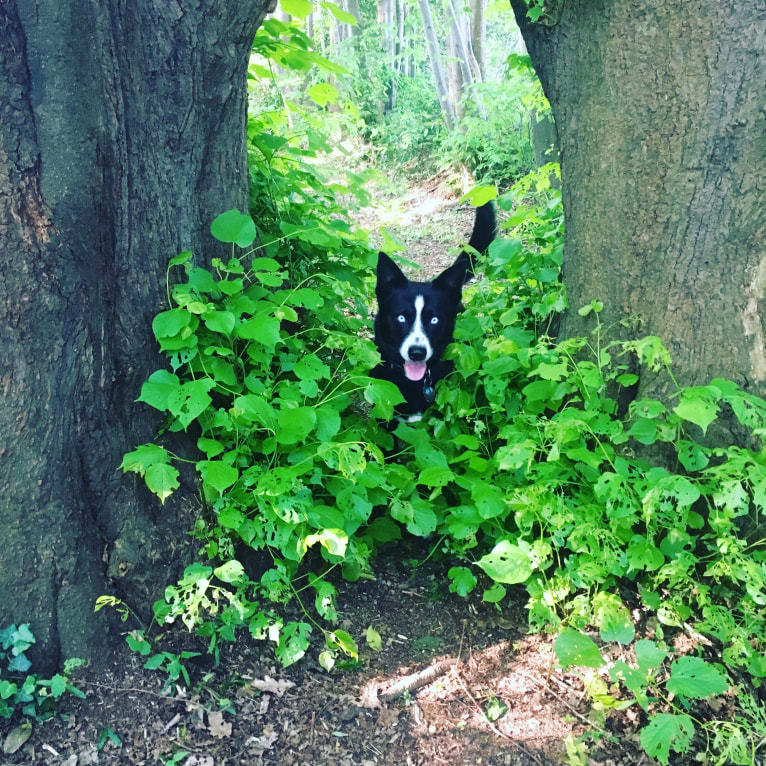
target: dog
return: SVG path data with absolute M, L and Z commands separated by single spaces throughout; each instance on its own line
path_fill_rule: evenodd
M 462 287 L 474 274 L 473 257 L 464 249 L 452 265 L 430 282 L 409 281 L 398 266 L 382 251 L 378 256 L 376 293 L 378 309 L 374 322 L 374 339 L 383 361 L 370 372 L 371 377 L 387 380 L 397 385 L 405 401 L 394 409 L 399 420 L 416 423 L 434 400 L 436 384 L 454 368 L 453 362 L 440 359 L 448 344 L 452 341 L 456 318 L 461 308 Z M 496 223 L 493 204 L 489 202 L 476 209 L 473 231 L 468 244 L 476 252 L 483 253 L 495 237 Z

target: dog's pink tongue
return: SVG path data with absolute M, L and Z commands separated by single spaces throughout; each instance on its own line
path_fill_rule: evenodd
M 406 361 L 404 367 L 406 376 L 409 380 L 416 381 L 420 380 L 425 376 L 427 365 L 423 362 L 416 362 Z

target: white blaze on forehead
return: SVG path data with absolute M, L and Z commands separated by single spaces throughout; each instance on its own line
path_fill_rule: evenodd
M 415 320 L 409 333 L 405 338 L 400 347 L 400 355 L 405 361 L 409 361 L 409 349 L 413 346 L 423 346 L 426 350 L 426 356 L 423 362 L 429 361 L 433 354 L 433 350 L 429 340 L 425 332 L 422 321 L 422 313 L 425 301 L 423 295 L 417 295 L 414 300 L 415 316 Z

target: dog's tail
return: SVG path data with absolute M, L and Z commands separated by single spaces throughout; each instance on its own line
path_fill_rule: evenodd
M 467 244 L 480 254 L 484 253 L 496 236 L 496 219 L 493 202 L 489 201 L 476 209 L 473 231 Z M 459 256 L 458 261 L 465 261 L 465 276 L 463 282 L 467 282 L 474 276 L 475 264 L 475 255 L 464 250 Z

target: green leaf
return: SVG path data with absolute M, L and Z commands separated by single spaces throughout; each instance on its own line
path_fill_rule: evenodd
M 235 325 L 235 315 L 229 311 L 209 310 L 203 316 L 203 320 L 207 328 L 212 331 L 221 333 L 226 335 L 230 335 Z
M 26 720 L 9 731 L 4 740 L 3 745 L 3 752 L 10 755 L 16 753 L 27 741 L 31 735 L 33 726 L 30 721 Z
M 461 596 L 465 597 L 474 589 L 477 583 L 477 579 L 467 567 L 460 566 L 456 566 L 448 570 L 448 576 L 451 580 L 449 587 L 450 592 L 456 593 Z
M 476 563 L 489 577 L 497 582 L 508 584 L 522 583 L 528 579 L 535 567 L 531 558 L 532 548 L 523 540 L 519 540 L 516 545 L 507 540 L 503 540 L 495 545 L 491 553 L 487 554 Z
M 152 322 L 152 327 L 155 337 L 159 340 L 163 338 L 172 337 L 176 335 L 190 323 L 191 319 L 191 314 L 185 309 L 181 308 L 177 308 L 156 314 Z
M 657 758 L 662 764 L 667 765 L 669 758 L 670 750 L 680 753 L 684 753 L 689 749 L 694 732 L 693 720 L 687 715 L 683 714 L 677 715 L 666 713 L 662 713 L 653 717 L 647 726 L 642 729 L 640 733 L 641 745 L 650 757 Z
M 630 644 L 635 639 L 635 629 L 631 615 L 627 608 L 623 605 L 610 600 L 599 611 L 599 620 L 600 636 L 603 641 L 615 641 L 624 644 Z
M 125 472 L 136 472 L 142 475 L 151 466 L 156 464 L 167 463 L 169 459 L 169 454 L 165 449 L 155 444 L 149 444 L 139 446 L 135 451 L 124 454 L 120 468 Z
M 330 377 L 331 371 L 329 367 L 325 364 L 314 354 L 309 354 L 300 358 L 294 366 L 293 371 L 296 376 L 301 380 L 316 380 Z
M 131 650 L 145 656 L 149 654 L 151 650 L 151 645 L 143 636 L 131 634 L 126 635 L 126 642 Z
M 166 370 L 156 370 L 142 386 L 140 395 L 137 400 L 145 403 L 161 411 L 167 411 L 169 408 L 168 401 L 172 395 L 176 393 L 180 387 L 180 383 L 179 378 Z
M 340 629 L 336 629 L 327 635 L 327 644 L 332 648 L 338 648 L 346 654 L 354 659 L 358 659 L 358 649 L 355 642 L 348 632 Z
M 193 254 L 192 252 L 187 250 L 182 252 L 176 256 L 172 257 L 169 261 L 169 266 L 181 265 L 187 262 L 192 258 Z
M 148 467 L 145 474 L 145 481 L 148 488 L 159 497 L 162 503 L 180 486 L 178 479 L 179 473 L 177 469 L 170 465 L 161 463 L 157 463 Z
M 599 668 L 605 663 L 597 646 L 593 640 L 579 631 L 569 628 L 564 628 L 557 638 L 554 644 L 554 649 L 561 666 L 565 669 L 571 666 L 583 666 L 595 668 Z
M 330 83 L 316 83 L 307 90 L 308 97 L 318 105 L 323 107 L 330 103 L 336 103 L 339 97 L 339 93 L 336 87 Z
M 674 408 L 674 412 L 682 418 L 697 425 L 706 433 L 707 427 L 716 419 L 718 411 L 718 404 L 710 398 L 702 396 L 690 394 L 684 390 L 680 403 Z
M 252 422 L 259 423 L 268 428 L 273 429 L 276 424 L 277 415 L 271 404 L 262 397 L 255 394 L 247 394 L 235 398 L 233 403 L 232 414 L 236 417 L 243 416 Z
M 357 18 L 339 6 L 327 0 L 323 0 L 321 4 L 322 7 L 330 11 L 333 16 L 340 22 L 355 26 L 358 24 Z
M 488 699 L 484 709 L 485 715 L 488 721 L 493 722 L 497 720 L 507 713 L 509 707 L 502 700 L 493 696 Z
M 312 3 L 308 0 L 279 0 L 280 6 L 285 13 L 300 18 L 304 18 L 310 15 L 313 9 Z
M 316 411 L 311 407 L 302 406 L 300 407 L 280 410 L 278 417 L 278 426 L 276 432 L 276 439 L 279 444 L 290 445 L 304 441 L 315 427 L 317 420 Z
M 498 603 L 506 596 L 506 589 L 504 585 L 496 582 L 489 589 L 485 589 L 483 593 L 482 600 L 488 603 Z
M 667 682 L 667 690 L 676 695 L 694 698 L 705 698 L 717 694 L 722 694 L 727 690 L 729 685 L 725 675 L 715 666 L 698 657 L 684 656 L 672 663 L 670 676 Z
M 239 561 L 232 559 L 215 568 L 213 572 L 217 578 L 227 583 L 232 583 L 237 582 L 245 578 L 245 571 L 243 566 Z
M 318 542 L 321 546 L 327 550 L 329 554 L 336 556 L 344 556 L 348 542 L 348 537 L 342 529 L 323 529 L 319 533 L 308 535 L 302 542 L 303 554 L 310 547 Z
M 327 671 L 327 673 L 331 671 L 335 664 L 335 659 L 333 653 L 324 649 L 318 656 L 318 661 L 321 667 Z
M 210 487 L 222 495 L 224 491 L 238 480 L 239 476 L 238 468 L 219 461 L 205 460 L 197 462 L 196 467 L 202 477 L 204 484 Z
M 54 698 L 59 698 L 66 691 L 67 685 L 67 679 L 63 675 L 55 674 L 50 681 L 50 687 L 51 693 Z
M 446 486 L 454 477 L 453 472 L 448 468 L 441 466 L 429 466 L 422 470 L 418 478 L 418 483 L 431 487 L 439 487 Z
M 497 188 L 493 185 L 487 185 L 483 186 L 476 186 L 464 195 L 459 202 L 470 201 L 470 204 L 475 207 L 480 207 L 488 202 L 497 198 Z
M 393 410 L 396 405 L 405 402 L 404 398 L 396 385 L 386 380 L 371 379 L 365 388 L 364 393 L 364 397 L 367 402 L 374 405 L 372 411 L 372 416 L 386 420 L 390 420 L 393 416 Z
M 146 661 L 144 665 L 145 669 L 155 670 L 161 667 L 165 661 L 166 657 L 162 654 L 155 654 Z
M 256 227 L 251 217 L 233 209 L 219 215 L 211 224 L 210 230 L 213 237 L 224 243 L 234 243 L 243 248 L 248 247 L 254 242 L 256 235 Z M 299 0 L 306 3 L 306 0 Z
M 262 313 L 255 316 L 239 325 L 237 329 L 236 333 L 240 338 L 248 340 L 253 340 L 263 345 L 270 350 L 273 350 L 277 343 L 281 340 L 280 331 L 280 320 L 266 313 Z
M 634 649 L 639 667 L 644 670 L 658 668 L 666 658 L 667 653 L 654 642 L 646 639 L 641 639 L 635 643 Z
M 365 636 L 368 646 L 374 651 L 379 652 L 382 648 L 382 642 L 380 634 L 370 625 L 367 629 Z

